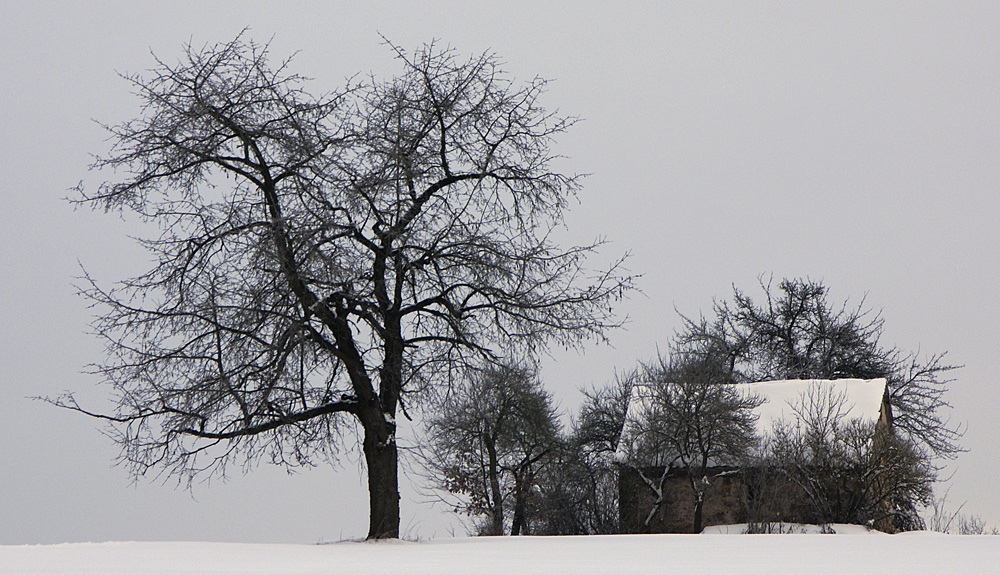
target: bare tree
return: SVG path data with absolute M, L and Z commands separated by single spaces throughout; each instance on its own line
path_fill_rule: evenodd
M 110 421 L 124 459 L 138 475 L 155 466 L 184 474 L 221 470 L 239 456 L 249 465 L 263 456 L 288 465 L 307 464 L 317 456 L 334 457 L 347 419 L 359 423 L 370 497 L 369 538 L 399 536 L 396 416 L 469 363 L 492 358 L 494 348 L 533 348 L 554 340 L 571 346 L 617 325 L 609 305 L 631 287 L 618 266 L 589 275 L 583 261 L 599 244 L 560 248 L 548 236 L 578 187 L 578 179 L 551 171 L 551 140 L 574 123 L 541 108 L 542 79 L 520 84 L 508 79 L 491 53 L 465 60 L 432 44 L 410 53 L 391 45 L 404 71 L 389 81 L 364 81 L 318 98 L 310 95 L 287 61 L 270 66 L 267 48 L 238 39 L 196 50 L 188 45 L 176 65 L 159 60 L 148 74 L 127 77 L 144 105 L 140 117 L 108 128 L 114 146 L 94 167 L 115 174 L 92 193 L 80 185 L 81 203 L 107 210 L 132 210 L 161 232 L 141 243 L 155 259 L 152 269 L 109 290 L 92 281 L 84 291 L 100 311 L 94 330 L 107 343 L 108 357 L 96 369 L 115 390 L 117 409 L 108 415 L 85 411 L 70 395 L 55 402 Z
M 550 535 L 610 534 L 619 532 L 618 483 L 618 465 L 614 459 L 634 379 L 631 374 L 618 376 L 611 386 L 583 391 L 586 399 L 569 433 L 560 439 L 549 464 L 542 469 L 537 482 L 538 494 L 538 507 L 532 533 Z
M 645 410 L 641 417 L 626 422 L 626 432 L 630 437 L 624 462 L 634 469 L 656 496 L 646 520 L 648 526 L 664 501 L 663 487 L 670 474 L 678 471 L 686 475 L 695 500 L 691 531 L 696 533 L 702 530 L 702 511 L 705 499 L 711 486 L 709 467 L 735 467 L 756 442 L 756 416 L 752 411 L 764 401 L 757 396 L 744 394 L 735 386 L 711 381 L 716 372 L 711 366 L 692 365 L 683 360 L 671 362 L 661 357 L 659 365 L 646 367 L 646 382 L 643 386 Z M 658 476 L 649 474 L 649 469 L 660 469 Z
M 986 522 L 978 515 L 964 513 L 965 501 L 952 512 L 947 509 L 948 495 L 947 491 L 939 498 L 933 496 L 927 506 L 928 516 L 925 521 L 927 530 L 962 535 L 1000 535 L 1000 529 L 996 526 L 988 527 Z
M 480 530 L 483 534 L 494 535 L 527 533 L 538 486 L 537 480 L 544 465 L 552 461 L 560 448 L 559 425 L 548 393 L 543 390 L 535 372 L 525 367 L 506 365 L 488 368 L 453 391 L 438 413 L 429 422 L 431 441 L 429 462 L 435 479 L 443 489 L 463 497 L 456 509 L 470 514 L 484 516 L 487 522 Z
M 575 452 L 565 469 L 576 489 L 578 524 L 584 533 L 593 534 L 620 533 L 620 523 L 618 481 L 618 464 L 613 458 L 620 442 L 632 389 L 641 378 L 641 371 L 635 370 L 630 372 L 617 374 L 614 381 L 608 386 L 584 391 L 585 398 L 570 438 L 570 446 Z
M 950 406 L 944 397 L 950 380 L 946 376 L 957 367 L 944 363 L 944 353 L 923 358 L 897 349 L 883 347 L 880 341 L 884 323 L 882 316 L 860 306 L 852 308 L 846 302 L 837 308 L 827 300 L 827 288 L 820 283 L 805 279 L 784 279 L 776 287 L 762 279 L 763 301 L 757 303 L 748 294 L 734 288 L 733 302 L 715 301 L 712 318 L 686 319 L 684 327 L 677 335 L 675 345 L 682 353 L 711 359 L 725 368 L 724 378 L 738 383 L 782 379 L 887 378 L 895 426 L 904 437 L 924 446 L 935 456 L 952 457 L 962 450 L 958 444 L 962 431 L 949 423 L 946 413 Z
M 779 422 L 771 432 L 765 459 L 752 465 L 776 471 L 804 493 L 813 508 L 814 522 L 864 524 L 889 532 L 905 531 L 924 528 L 917 509 L 929 503 L 935 474 L 926 457 L 907 441 L 896 436 L 890 428 L 877 428 L 874 422 L 846 418 L 849 406 L 844 395 L 813 388 L 791 406 L 796 414 L 795 422 Z M 772 495 L 788 497 L 788 493 Z

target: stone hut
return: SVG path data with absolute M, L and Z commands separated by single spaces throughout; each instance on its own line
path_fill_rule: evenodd
M 619 466 L 619 509 L 621 530 L 626 533 L 691 533 L 695 502 L 687 469 L 645 466 L 629 457 L 634 431 L 643 422 L 652 398 L 652 388 L 648 385 L 637 385 L 633 388 L 626 416 L 626 422 L 615 456 Z M 820 523 L 805 493 L 787 478 L 772 470 L 739 468 L 732 465 L 714 465 L 706 470 L 707 480 L 711 485 L 710 494 L 703 499 L 702 527 L 753 522 Z M 840 399 L 844 420 L 859 420 L 864 423 L 874 423 L 875 435 L 892 431 L 892 415 L 885 379 L 843 379 L 839 380 L 786 380 L 733 385 L 742 393 L 753 394 L 764 400 L 754 411 L 758 435 L 765 436 L 779 423 L 795 425 L 799 412 L 795 409 L 808 394 L 827 394 Z M 766 510 L 754 509 L 754 501 L 760 500 L 756 493 L 761 487 L 781 497 L 772 497 Z M 659 494 L 650 478 L 664 478 Z

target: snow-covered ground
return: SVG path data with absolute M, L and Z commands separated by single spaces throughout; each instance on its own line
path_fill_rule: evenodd
M 292 545 L 208 543 L 87 543 L 33 546 L 0 546 L 0 575 L 19 574 L 183 575 L 344 573 L 353 575 L 374 574 L 487 574 L 536 573 L 548 575 L 598 573 L 639 573 L 784 574 L 903 574 L 908 575 L 960 573 L 964 575 L 1000 573 L 1000 536 L 961 536 L 922 532 L 894 535 L 856 533 L 844 535 L 736 535 L 732 534 L 551 537 L 456 538 L 420 542 L 340 543 L 324 545 Z

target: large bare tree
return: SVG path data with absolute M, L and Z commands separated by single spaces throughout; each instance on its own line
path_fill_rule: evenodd
M 410 53 L 392 45 L 403 72 L 389 81 L 366 80 L 322 97 L 313 97 L 286 61 L 270 66 L 267 49 L 242 39 L 198 49 L 188 46 L 176 65 L 159 60 L 149 73 L 127 77 L 144 105 L 138 118 L 109 127 L 113 148 L 94 165 L 110 179 L 93 189 L 80 185 L 81 202 L 108 210 L 132 210 L 160 230 L 142 243 L 156 261 L 149 271 L 109 289 L 91 280 L 84 291 L 97 305 L 96 333 L 107 342 L 108 356 L 96 369 L 115 390 L 117 406 L 110 414 L 87 411 L 68 395 L 57 403 L 109 420 L 124 457 L 137 474 L 156 466 L 184 474 L 222 470 L 235 459 L 250 464 L 263 457 L 292 466 L 335 455 L 345 430 L 360 428 L 370 499 L 369 539 L 399 536 L 396 418 L 471 362 L 493 359 L 493 349 L 533 348 L 553 341 L 572 346 L 618 325 L 609 306 L 632 285 L 617 263 L 602 272 L 587 272 L 583 262 L 599 243 L 560 249 L 549 236 L 578 187 L 577 178 L 552 171 L 551 139 L 574 123 L 539 106 L 545 81 L 513 82 L 490 53 L 467 59 L 432 44 Z

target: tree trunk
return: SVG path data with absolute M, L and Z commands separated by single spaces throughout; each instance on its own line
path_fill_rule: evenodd
M 702 526 L 703 519 L 702 515 L 703 511 L 704 495 L 699 493 L 697 497 L 694 512 L 694 516 L 693 533 L 697 534 L 701 532 L 703 527 Z
M 399 522 L 398 455 L 396 439 L 395 413 L 401 388 L 403 347 L 398 314 L 383 311 L 385 318 L 384 348 L 385 354 L 380 371 L 380 393 L 373 400 L 360 418 L 365 432 L 364 451 L 368 468 L 368 481 L 370 505 L 370 523 L 368 539 L 399 538 Z M 379 286 L 376 295 L 381 307 L 385 310 L 389 304 L 383 292 L 385 285 L 377 279 Z M 384 275 L 385 271 L 376 264 L 376 271 Z
M 376 539 L 398 538 L 400 518 L 397 463 L 398 457 L 395 437 L 391 436 L 385 443 L 379 442 L 374 433 L 366 430 L 363 449 L 366 461 L 368 474 L 368 487 L 370 503 L 370 525 L 367 539 Z
M 688 474 L 689 481 L 695 497 L 694 516 L 693 520 L 692 533 L 700 533 L 703 527 L 703 507 L 705 496 L 706 484 L 705 486 L 706 478 L 704 472 L 705 466 L 703 463 L 701 473 L 699 473 L 700 479 L 696 480 L 694 475 Z
M 491 531 L 488 535 L 503 535 L 503 508 L 501 490 L 500 492 L 498 463 L 494 439 L 490 436 L 484 437 L 484 443 L 487 450 L 489 461 L 488 475 L 490 486 L 492 500 L 491 511 Z
M 523 487 L 523 481 L 521 477 L 515 477 L 515 490 L 514 494 L 515 502 L 511 533 L 512 536 L 517 536 L 521 534 L 525 519 L 524 515 L 525 511 Z

